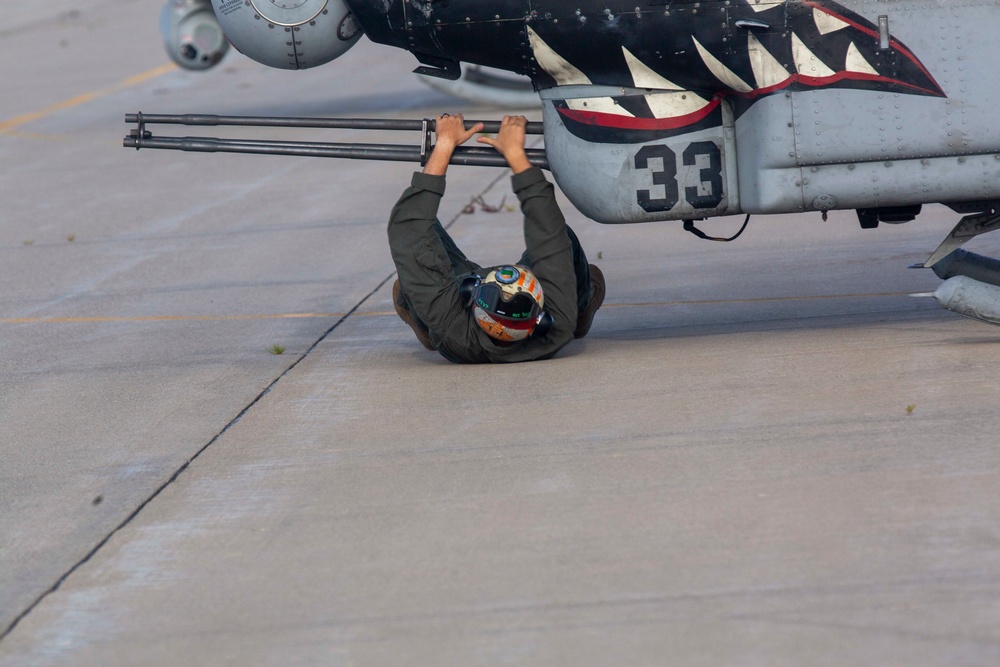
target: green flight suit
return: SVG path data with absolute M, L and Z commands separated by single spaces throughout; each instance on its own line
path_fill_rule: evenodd
M 554 188 L 537 166 L 512 176 L 512 187 L 521 204 L 526 250 L 519 263 L 529 266 L 542 285 L 545 311 L 552 315 L 554 322 L 548 333 L 512 343 L 497 342 L 480 328 L 459 293 L 462 280 L 473 273 L 483 276 L 489 271 L 468 259 L 456 246 L 437 218 L 438 207 L 445 190 L 445 177 L 417 173 L 392 210 L 388 227 L 389 246 L 398 274 L 402 294 L 412 314 L 429 329 L 430 341 L 442 356 L 456 363 L 517 362 L 549 358 L 573 339 L 579 311 L 586 307 L 590 296 L 590 277 L 586 258 L 572 230 L 568 227 L 555 199 Z

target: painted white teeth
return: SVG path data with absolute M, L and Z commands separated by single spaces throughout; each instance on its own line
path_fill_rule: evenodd
M 751 64 L 758 88 L 767 88 L 781 84 L 791 78 L 790 74 L 772 54 L 766 50 L 757 38 L 751 32 L 748 36 L 748 48 Z
M 775 6 L 783 4 L 783 0 L 746 0 L 747 5 L 756 12 L 762 12 L 774 8 Z
M 880 77 L 880 73 L 867 61 L 853 42 L 849 46 L 847 53 L 845 67 L 847 71 L 859 73 L 870 74 Z
M 622 51 L 631 74 L 635 86 L 641 88 L 653 88 L 663 90 L 681 90 L 681 88 L 675 84 L 659 74 L 643 63 L 626 48 L 623 46 Z
M 825 12 L 817 8 L 813 8 L 813 16 L 816 27 L 821 35 L 826 35 L 840 30 L 849 26 L 849 24 L 839 18 Z
M 754 86 L 747 82 L 715 56 L 692 35 L 693 42 L 704 64 L 718 81 L 734 92 L 748 94 L 756 90 L 774 88 L 788 82 L 792 75 L 773 54 L 766 49 L 753 32 L 747 34 L 747 53 L 754 77 Z M 712 100 L 680 87 L 644 63 L 626 48 L 620 47 L 635 87 L 658 91 L 646 94 L 645 99 L 654 118 L 666 118 L 684 116 L 704 109 Z M 538 65 L 552 77 L 558 86 L 593 85 L 589 77 L 555 51 L 529 26 L 527 31 L 532 52 Z M 838 72 L 821 60 L 794 31 L 790 38 L 792 62 L 798 75 L 820 79 L 836 76 Z M 609 97 L 566 99 L 569 108 L 633 117 L 635 116 Z M 852 41 L 848 47 L 843 72 L 881 76 Z M 820 35 L 827 35 L 850 27 L 850 22 L 813 6 L 812 18 Z M 744 0 L 757 13 L 781 6 L 784 0 Z
M 709 104 L 708 100 L 689 91 L 685 91 L 679 86 L 660 75 L 643 63 L 626 48 L 622 47 L 623 53 L 631 73 L 634 85 L 639 88 L 649 88 L 663 91 L 646 95 L 645 99 L 654 117 L 659 118 L 671 118 L 685 115 L 699 111 Z
M 835 72 L 824 63 L 813 53 L 812 53 L 796 33 L 792 33 L 792 51 L 794 63 L 797 71 L 800 75 L 819 78 L 835 76 Z
M 716 78 L 731 89 L 738 92 L 748 93 L 753 91 L 753 87 L 744 81 L 710 53 L 707 49 L 699 43 L 697 39 L 693 40 L 702 60 Z
M 535 59 L 542 68 L 555 80 L 558 85 L 591 85 L 591 81 L 582 71 L 578 69 L 553 50 L 531 27 L 527 27 L 530 45 Z
M 581 111 L 597 112 L 602 113 L 628 117 L 634 117 L 634 115 L 619 105 L 610 97 L 597 97 L 595 98 L 570 98 L 565 100 L 566 105 L 572 110 Z

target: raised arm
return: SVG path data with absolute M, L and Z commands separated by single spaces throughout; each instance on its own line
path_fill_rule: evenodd
M 431 154 L 423 170 L 426 174 L 443 176 L 446 172 L 455 148 L 464 143 L 475 134 L 482 131 L 483 123 L 476 123 L 472 128 L 466 129 L 462 114 L 451 115 L 446 113 L 436 117 L 436 141 Z

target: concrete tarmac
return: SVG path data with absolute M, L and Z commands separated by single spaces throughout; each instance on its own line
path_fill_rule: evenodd
M 910 297 L 940 284 L 932 273 L 904 268 L 925 258 L 957 221 L 944 207 L 930 207 L 913 223 L 861 231 L 852 212 L 754 218 L 738 242 L 702 242 L 673 223 L 614 227 L 587 221 L 564 202 L 567 218 L 608 280 L 608 296 L 590 334 L 547 362 L 503 367 L 458 367 L 423 349 L 392 311 L 385 220 L 413 165 L 121 149 L 125 112 L 426 117 L 444 110 L 493 119 L 504 111 L 471 106 L 428 88 L 411 75 L 414 57 L 363 41 L 339 61 L 306 73 L 268 70 L 234 53 L 209 73 L 186 73 L 167 64 L 156 28 L 159 7 L 146 2 L 60 1 L 14 9 L 0 37 L 4 67 L 0 100 L 0 374 L 0 665 L 846 665 L 995 665 L 1000 659 L 1000 419 L 996 406 L 1000 329 L 943 312 L 930 300 Z M 442 215 L 462 249 L 485 265 L 520 255 L 520 215 L 514 210 L 461 212 L 479 196 L 492 207 L 515 202 L 504 169 L 452 167 Z M 1000 240 L 984 236 L 968 248 L 1000 257 Z M 714 235 L 736 230 L 741 218 L 705 222 Z M 359 132 L 327 140 L 366 140 Z

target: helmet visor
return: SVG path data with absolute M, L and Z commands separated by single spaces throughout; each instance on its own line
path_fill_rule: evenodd
M 540 310 L 538 303 L 528 293 L 522 292 L 512 295 L 504 294 L 498 286 L 489 283 L 480 285 L 474 298 L 473 305 L 477 306 L 496 318 L 518 322 L 522 322 L 536 318 Z

